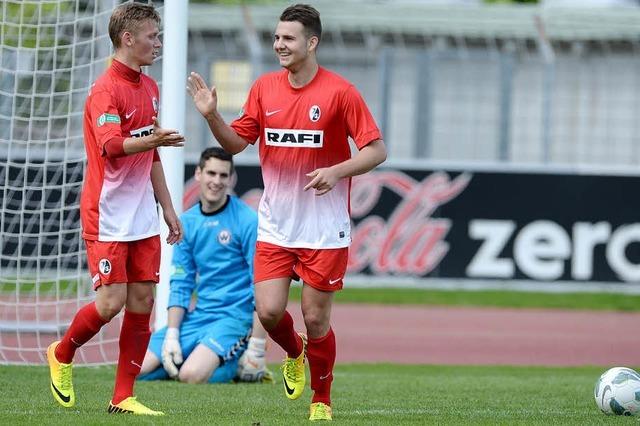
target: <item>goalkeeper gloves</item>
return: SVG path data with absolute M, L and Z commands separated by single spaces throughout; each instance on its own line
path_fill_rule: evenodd
M 178 367 L 183 361 L 181 346 L 179 340 L 180 333 L 178 328 L 168 328 L 165 337 L 162 347 L 162 363 L 165 370 L 169 375 L 173 379 L 177 378 L 179 371 Z
M 240 381 L 251 382 L 260 381 L 267 371 L 266 366 L 265 353 L 266 339 L 262 339 L 251 337 L 247 349 L 240 358 L 238 363 L 237 376 Z
M 261 367 L 264 367 L 264 361 L 266 346 L 266 339 L 251 337 L 249 341 L 247 349 L 243 355 L 247 355 L 249 358 L 260 359 L 261 363 Z

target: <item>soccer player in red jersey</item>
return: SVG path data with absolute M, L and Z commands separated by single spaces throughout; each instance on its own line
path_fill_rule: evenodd
M 185 138 L 175 130 L 160 128 L 157 121 L 159 101 L 158 87 L 152 79 L 141 72 L 141 67 L 152 64 L 161 46 L 159 35 L 160 16 L 152 6 L 138 3 L 127 3 L 116 8 L 109 19 L 109 34 L 116 53 L 111 66 L 93 85 L 86 102 L 84 114 L 84 139 L 87 156 L 87 169 L 81 198 L 80 211 L 89 269 L 96 294 L 95 301 L 79 309 L 62 339 L 51 344 L 47 350 L 51 381 L 50 387 L 56 401 L 65 407 L 74 406 L 75 398 L 72 382 L 72 360 L 76 350 L 88 341 L 125 307 L 119 342 L 120 351 L 113 396 L 108 408 L 108 413 L 128 413 L 148 415 L 163 415 L 139 403 L 133 395 L 133 387 L 145 354 L 150 335 L 149 322 L 153 304 L 154 285 L 159 281 L 160 249 L 159 222 L 156 200 L 160 203 L 170 232 L 166 243 L 173 244 L 182 239 L 182 229 L 172 204 L 157 150 L 159 146 L 182 146 Z
M 321 36 L 321 24 L 318 11 L 311 6 L 298 4 L 285 9 L 276 28 L 273 48 L 283 70 L 263 75 L 253 84 L 241 116 L 228 126 L 217 110 L 217 94 L 214 86 L 210 90 L 200 75 L 191 72 L 187 88 L 198 110 L 206 119 L 213 134 L 226 151 L 236 154 L 259 139 L 259 153 L 265 189 L 259 205 L 258 239 L 254 264 L 256 307 L 260 320 L 273 340 L 287 352 L 283 372 L 285 393 L 289 399 L 297 399 L 302 392 L 306 381 L 304 368 L 305 354 L 309 364 L 313 394 L 309 420 L 332 420 L 330 392 L 336 351 L 335 337 L 329 322 L 334 292 L 342 288 L 351 238 L 349 210 L 350 177 L 370 171 L 386 159 L 386 151 L 381 134 L 363 99 L 351 83 L 317 64 L 316 52 Z M 291 315 L 286 311 L 291 278 L 303 280 L 301 304 L 307 335 L 295 333 Z M 348 136 L 352 138 L 359 152 L 351 158 Z

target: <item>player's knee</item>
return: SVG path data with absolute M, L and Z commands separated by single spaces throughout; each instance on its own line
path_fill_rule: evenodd
M 125 304 L 125 299 L 117 297 L 112 297 L 95 304 L 101 317 L 106 320 L 110 320 L 114 317 L 121 311 Z
M 153 309 L 154 301 L 155 303 L 153 295 L 150 295 L 146 297 L 142 300 L 143 307 L 144 306 L 150 311 Z
M 206 383 L 211 374 L 207 374 L 207 372 L 187 366 L 183 366 L 179 372 L 178 378 L 180 382 L 191 384 L 197 384 Z
M 272 330 L 276 326 L 278 322 L 282 317 L 283 313 L 278 310 L 274 309 L 270 309 L 264 306 L 261 310 L 256 310 L 260 321 L 263 326 L 266 330 Z
M 327 316 L 320 312 L 316 311 L 310 311 L 308 312 L 303 312 L 304 321 L 307 332 L 310 336 L 316 337 L 320 337 L 326 334 L 329 328 L 329 320 Z
M 153 308 L 154 303 L 154 299 L 153 295 L 146 294 L 135 294 L 137 295 L 130 296 L 127 302 L 127 308 L 132 309 L 137 312 L 151 312 Z

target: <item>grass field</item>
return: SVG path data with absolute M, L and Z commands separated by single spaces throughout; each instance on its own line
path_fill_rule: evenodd
M 336 367 L 333 393 L 334 423 L 354 425 L 433 424 L 511 425 L 517 424 L 574 425 L 637 424 L 637 419 L 606 416 L 597 409 L 592 395 L 594 382 L 602 371 L 601 367 L 559 368 L 412 366 L 378 365 L 340 365 Z M 153 408 L 164 410 L 167 415 L 161 418 L 127 417 L 127 424 L 243 425 L 285 425 L 308 424 L 306 419 L 311 390 L 307 387 L 300 400 L 290 401 L 284 397 L 281 383 L 274 385 L 189 385 L 173 382 L 140 382 L 135 386 L 138 398 Z M 44 367 L 4 367 L 0 368 L 0 384 L 3 390 L 0 402 L 0 424 L 8 425 L 21 424 L 120 424 L 123 417 L 106 415 L 106 406 L 111 395 L 114 372 L 112 367 L 78 367 L 74 372 L 77 403 L 73 409 L 65 409 L 55 404 L 48 387 L 48 370 Z
M 528 367 L 415 366 L 382 364 L 370 365 L 340 365 L 336 366 L 333 397 L 334 421 L 339 424 L 359 425 L 450 424 L 495 425 L 531 424 L 584 425 L 619 424 L 637 424 L 637 419 L 606 416 L 598 411 L 592 396 L 594 382 L 603 371 L 604 367 L 560 368 Z M 287 401 L 280 385 L 188 385 L 172 382 L 141 382 L 136 385 L 136 392 L 140 399 L 151 407 L 164 410 L 168 415 L 161 418 L 126 417 L 127 424 L 276 425 L 308 424 L 306 418 L 311 391 L 308 387 L 300 400 Z M 0 366 L 0 384 L 3 396 L 0 400 L 0 424 L 119 424 L 124 419 L 106 415 L 106 406 L 111 395 L 114 373 L 114 367 L 80 367 L 74 371 L 78 405 L 70 410 L 57 406 L 48 389 L 48 370 L 44 367 Z M 556 294 L 503 291 L 459 291 L 404 289 L 347 289 L 336 295 L 336 303 L 365 303 L 421 305 L 578 309 L 621 311 L 640 311 L 640 296 L 599 293 Z M 293 288 L 292 299 L 300 299 L 300 288 Z
M 497 307 L 579 309 L 621 311 L 640 311 L 640 295 L 605 293 L 565 293 L 529 292 L 498 290 L 482 290 L 472 291 L 408 288 L 399 288 L 391 286 L 387 288 L 349 288 L 348 285 L 336 295 L 336 303 L 369 303 L 403 305 L 480 306 Z M 33 295 L 37 292 L 40 297 L 54 296 L 61 293 L 67 298 L 76 294 L 78 283 L 70 281 L 50 282 L 42 282 L 37 285 L 33 282 L 21 282 L 17 289 L 16 284 L 6 277 L 0 284 L 0 297 L 4 294 L 16 294 Z M 301 287 L 293 285 L 291 291 L 291 300 L 300 300 Z
M 540 308 L 586 310 L 631 311 L 640 311 L 640 295 L 617 294 L 611 293 L 556 293 L 528 292 L 493 290 L 468 291 L 454 290 L 437 290 L 394 288 L 345 288 L 335 295 L 336 303 L 365 303 L 407 305 L 473 306 L 501 307 L 514 308 Z M 300 300 L 301 287 L 293 287 L 290 294 L 292 300 Z

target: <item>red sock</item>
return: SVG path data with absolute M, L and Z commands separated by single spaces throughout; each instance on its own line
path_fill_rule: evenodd
M 293 325 L 293 319 L 289 313 L 285 310 L 283 317 L 273 329 L 268 331 L 271 338 L 286 351 L 289 358 L 295 358 L 299 356 L 302 351 L 302 340 L 299 335 L 295 331 Z
M 125 310 L 119 341 L 119 347 L 120 351 L 116 375 L 114 392 L 112 400 L 112 404 L 118 404 L 123 400 L 133 395 L 134 382 L 137 375 L 139 374 L 149 341 L 151 333 L 149 326 L 151 313 L 135 313 Z
M 87 342 L 98 333 L 102 326 L 109 322 L 100 316 L 96 308 L 95 301 L 81 308 L 76 314 L 69 328 L 66 332 L 55 350 L 55 357 L 59 362 L 67 364 L 72 362 L 76 350 Z
M 334 331 L 330 328 L 328 333 L 323 337 L 315 339 L 311 338 L 308 339 L 306 356 L 307 356 L 310 371 L 311 381 L 311 388 L 314 392 L 312 403 L 321 402 L 331 406 L 330 392 L 333 379 L 333 369 L 336 357 L 336 344 Z

